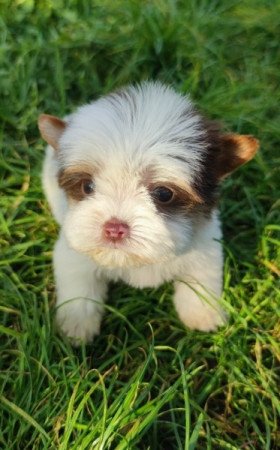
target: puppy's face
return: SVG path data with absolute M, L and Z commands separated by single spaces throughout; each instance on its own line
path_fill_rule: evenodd
M 189 99 L 178 95 L 172 90 L 159 84 L 147 83 L 139 87 L 130 87 L 85 106 L 79 109 L 65 121 L 46 115 L 40 116 L 39 125 L 43 138 L 54 148 L 54 156 L 59 162 L 58 183 L 67 195 L 69 206 L 63 225 L 64 231 L 70 246 L 77 251 L 87 254 L 99 264 L 110 268 L 140 266 L 168 260 L 185 252 L 191 245 L 193 233 L 199 222 L 209 216 L 215 204 L 217 186 L 220 180 L 237 167 L 252 158 L 258 147 L 257 141 L 250 136 L 224 135 L 204 120 L 194 109 Z

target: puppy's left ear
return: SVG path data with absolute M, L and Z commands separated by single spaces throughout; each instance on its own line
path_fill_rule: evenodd
M 40 114 L 38 121 L 38 125 L 42 138 L 50 145 L 56 150 L 58 150 L 59 140 L 62 134 L 65 130 L 67 123 L 57 117 L 45 114 Z
M 251 135 L 227 134 L 221 134 L 220 137 L 218 157 L 217 166 L 216 165 L 217 175 L 218 179 L 222 179 L 228 175 L 240 166 L 244 164 L 252 159 L 256 153 L 259 147 L 259 141 Z

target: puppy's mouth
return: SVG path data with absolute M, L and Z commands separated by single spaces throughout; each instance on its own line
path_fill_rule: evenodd
M 174 252 L 173 240 L 161 238 L 155 234 L 148 235 L 140 228 L 136 234 L 131 228 L 126 234 L 122 224 L 116 230 L 115 223 L 110 222 L 108 226 L 108 231 L 107 235 L 103 232 L 96 234 L 91 232 L 87 234 L 87 239 L 83 238 L 81 242 L 72 242 L 73 249 L 86 255 L 100 266 L 108 269 L 123 268 L 138 268 L 163 262 L 171 258 Z
M 88 256 L 94 260 L 98 265 L 108 268 L 122 268 L 139 267 L 149 265 L 154 263 L 158 260 L 154 257 L 146 256 L 134 253 L 131 249 L 127 250 L 127 244 L 124 242 L 119 242 L 115 242 L 105 243 L 87 252 Z
M 109 268 L 130 268 L 141 267 L 154 264 L 162 261 L 166 259 L 163 255 L 153 254 L 152 248 L 148 245 L 149 241 L 147 240 L 140 242 L 133 233 L 129 233 L 127 236 L 121 239 L 104 239 L 104 234 L 102 237 L 99 244 L 91 253 L 91 257 L 100 265 Z
M 127 243 L 128 244 L 126 240 L 122 241 L 121 241 L 117 239 L 113 239 L 110 241 L 105 241 L 105 239 L 99 247 L 103 249 L 107 249 L 114 250 L 121 249 L 125 251 L 125 247 L 127 247 Z

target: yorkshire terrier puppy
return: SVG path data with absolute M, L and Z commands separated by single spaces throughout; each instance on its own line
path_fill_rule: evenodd
M 188 98 L 159 83 L 147 82 L 137 86 L 130 86 L 83 106 L 64 120 L 44 114 L 39 117 L 39 127 L 42 137 L 48 144 L 43 171 L 43 186 L 53 214 L 60 226 L 60 236 L 55 246 L 53 258 L 57 293 L 57 321 L 61 332 L 70 338 L 73 343 L 88 342 L 99 332 L 108 281 L 121 280 L 135 287 L 155 287 L 166 281 L 174 281 L 174 304 L 180 320 L 189 328 L 206 331 L 215 330 L 227 320 L 219 302 L 222 292 L 223 259 L 221 242 L 221 231 L 217 208 L 217 189 L 220 181 L 238 167 L 251 159 L 257 151 L 258 141 L 251 135 L 223 134 L 217 125 L 203 118 Z

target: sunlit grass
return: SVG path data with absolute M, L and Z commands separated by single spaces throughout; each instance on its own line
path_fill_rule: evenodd
M 144 449 L 257 450 L 276 449 L 280 439 L 277 421 L 280 412 L 278 367 L 280 358 L 279 232 L 279 28 L 280 3 L 276 1 L 162 1 L 60 1 L 10 1 L 1 3 L 0 38 L 0 169 L 1 183 L 0 206 L 0 405 L 0 447 L 4 449 Z M 172 286 L 165 285 L 158 289 L 135 290 L 121 284 L 112 285 L 101 334 L 91 346 L 74 349 L 56 334 L 53 323 L 55 297 L 51 264 L 51 251 L 58 229 L 51 216 L 41 190 L 40 173 L 44 146 L 39 137 L 36 122 L 39 113 L 44 112 L 63 116 L 77 106 L 128 82 L 136 82 L 143 79 L 159 79 L 174 86 L 178 91 L 189 92 L 203 111 L 224 123 L 225 128 L 256 136 L 261 142 L 261 150 L 254 160 L 226 181 L 222 189 L 221 212 L 224 226 L 225 280 L 224 301 L 231 317 L 228 326 L 214 334 L 185 330 L 177 318 L 171 303 Z

